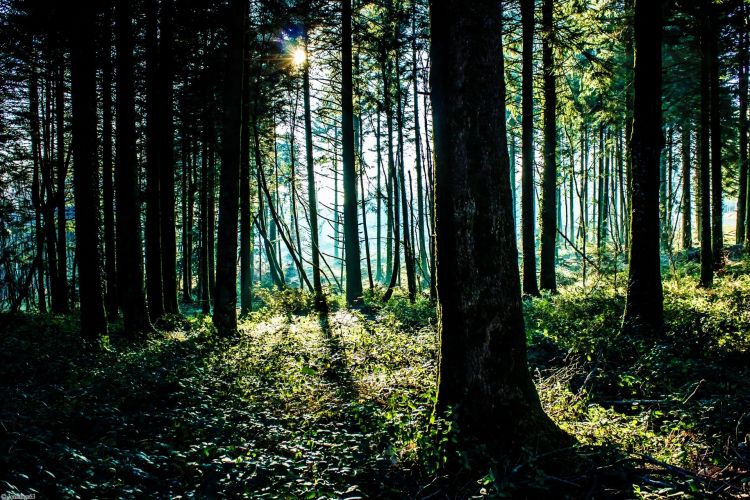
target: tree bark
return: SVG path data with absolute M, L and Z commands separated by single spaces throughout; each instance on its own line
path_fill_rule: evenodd
M 342 139 L 343 143 L 342 156 L 343 163 L 344 219 L 344 228 L 346 271 L 346 300 L 348 305 L 353 305 L 360 302 L 362 294 L 362 287 L 357 209 L 357 198 L 356 171 L 354 155 L 353 102 L 352 67 L 352 11 L 351 0 L 343 0 L 342 9 L 342 36 L 341 40 L 342 74 L 341 94 L 342 98 Z
M 701 227 L 700 231 L 701 247 L 701 275 L 700 282 L 703 287 L 711 287 L 713 282 L 713 246 L 711 230 L 711 188 L 710 141 L 710 108 L 711 93 L 710 89 L 711 57 L 710 41 L 711 33 L 710 25 L 709 0 L 703 0 L 701 4 L 700 18 L 701 30 L 700 40 L 701 60 L 701 76 L 700 91 L 701 95 L 700 126 L 700 203 Z
M 553 0 L 543 0 L 542 5 L 543 51 L 543 74 L 545 102 L 544 107 L 544 164 L 542 188 L 541 213 L 540 264 L 540 289 L 549 291 L 556 292 L 556 280 L 555 269 L 557 234 L 557 215 L 558 207 L 557 190 L 557 140 L 556 109 L 557 101 L 553 54 Z
M 691 137 L 690 123 L 688 119 L 683 125 L 682 130 L 681 146 L 682 174 L 682 245 L 685 250 L 692 248 L 692 217 L 691 204 L 692 200 L 691 185 Z
M 720 90 L 718 40 L 719 34 L 717 5 L 712 3 L 709 21 L 710 33 L 709 39 L 710 61 L 709 87 L 710 91 L 711 165 L 711 204 L 712 226 L 712 247 L 714 268 L 718 269 L 723 266 L 723 217 L 722 154 L 721 150 L 722 138 L 720 118 Z
M 663 327 L 663 294 L 661 280 L 659 240 L 659 170 L 660 152 L 663 145 L 661 104 L 662 62 L 661 51 L 662 29 L 662 7 L 660 3 L 647 0 L 635 0 L 634 28 L 635 46 L 633 132 L 631 148 L 633 161 L 632 170 L 631 237 L 627 293 L 623 329 L 642 335 L 660 335 Z
M 319 307 L 323 305 L 322 285 L 321 281 L 318 218 L 317 195 L 315 178 L 312 124 L 310 94 L 309 63 L 309 52 L 303 66 L 303 87 L 304 113 L 306 156 L 308 205 L 311 240 L 311 254 L 313 277 L 313 286 L 315 293 L 316 303 Z M 307 51 L 307 42 L 304 47 Z
M 522 36 L 522 160 L 521 213 L 523 264 L 523 293 L 533 296 L 538 296 L 539 292 L 536 279 L 535 229 L 534 200 L 534 156 L 533 123 L 534 117 L 533 88 L 533 50 L 534 28 L 534 0 L 521 0 Z
M 116 45 L 116 152 L 115 173 L 117 244 L 116 252 L 120 299 L 125 330 L 129 334 L 135 336 L 153 329 L 149 317 L 144 282 L 143 251 L 142 246 L 140 193 L 136 144 L 136 122 L 134 76 L 134 42 L 132 20 L 132 6 L 130 0 L 118 0 L 115 9 Z
M 175 157 L 174 150 L 173 85 L 174 73 L 173 64 L 174 12 L 174 0 L 161 0 L 160 22 L 158 82 L 159 112 L 161 122 L 159 144 L 160 236 L 162 280 L 164 308 L 167 314 L 179 314 L 177 294 L 177 253 L 175 210 Z
M 222 165 L 220 177 L 219 217 L 216 265 L 216 282 L 213 321 L 220 336 L 229 336 L 237 331 L 237 248 L 239 201 L 239 178 L 241 155 L 241 123 L 243 68 L 246 4 L 245 0 L 231 0 L 227 13 L 227 33 L 228 39 L 224 94 L 223 128 L 222 135 Z
M 464 452 L 470 469 L 486 467 L 487 455 L 496 459 L 508 457 L 524 448 L 556 448 L 564 442 L 559 431 L 544 413 L 528 370 L 516 246 L 513 227 L 504 103 L 505 93 L 501 35 L 502 31 L 500 2 L 491 0 L 474 1 L 469 4 L 460 0 L 444 0 L 431 3 L 432 37 L 431 47 L 433 112 L 436 162 L 437 273 L 440 349 L 437 412 L 442 415 L 449 409 L 458 429 L 456 448 Z M 458 456 L 452 454 L 448 459 L 457 467 Z
M 161 247 L 161 209 L 160 184 L 161 178 L 160 169 L 161 111 L 159 101 L 158 36 L 158 9 L 157 0 L 146 0 L 146 33 L 145 37 L 146 57 L 146 208 L 145 231 L 145 256 L 148 309 L 153 323 L 165 314 L 163 291 L 163 281 Z
M 97 147 L 96 58 L 94 41 L 96 30 L 96 7 L 92 4 L 82 4 L 77 7 L 71 7 L 70 31 L 71 39 L 71 59 L 73 127 L 74 186 L 77 260 L 86 264 L 79 266 L 79 286 L 81 329 L 83 337 L 92 340 L 107 333 L 101 269 L 101 250 L 99 242 L 100 212 L 99 179 Z
M 102 175 L 104 248 L 106 287 L 105 303 L 108 319 L 113 320 L 118 316 L 118 287 L 116 257 L 116 239 L 113 176 L 112 113 L 112 67 L 111 52 L 112 46 L 111 9 L 107 8 L 104 24 L 102 66 Z

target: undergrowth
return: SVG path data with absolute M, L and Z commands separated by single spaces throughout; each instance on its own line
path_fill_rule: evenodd
M 13 328 L 0 334 L 0 434 L 0 491 L 48 496 L 137 498 L 143 496 L 294 498 L 422 497 L 439 493 L 439 475 L 450 433 L 447 424 L 434 418 L 437 345 L 435 306 L 423 295 L 412 305 L 401 292 L 384 305 L 381 288 L 367 294 L 359 309 L 346 309 L 340 296 L 328 294 L 326 312 L 315 311 L 313 297 L 295 290 L 271 291 L 259 289 L 255 295 L 255 311 L 241 320 L 236 338 L 218 339 L 207 316 L 174 317 L 147 341 L 126 341 L 114 326 L 112 335 L 96 345 L 87 345 L 78 337 L 76 321 L 68 317 L 20 316 L 13 319 Z M 597 464 L 598 473 L 622 469 L 617 489 L 599 489 L 615 496 L 648 498 L 669 495 L 748 494 L 750 446 L 750 281 L 747 262 L 731 263 L 711 290 L 698 289 L 695 269 L 688 264 L 677 268 L 664 279 L 666 331 L 662 339 L 629 338 L 618 333 L 623 306 L 622 289 L 605 277 L 584 288 L 572 279 L 561 293 L 524 301 L 531 366 L 544 408 L 558 425 L 577 439 L 580 454 Z M 487 475 L 467 489 L 470 495 L 513 496 L 513 485 L 488 468 Z M 579 492 L 596 482 L 573 473 L 564 479 L 540 476 L 533 479 L 551 492 Z

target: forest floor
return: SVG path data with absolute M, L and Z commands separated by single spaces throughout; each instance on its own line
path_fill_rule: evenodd
M 350 498 L 419 498 L 440 495 L 440 482 L 434 471 L 442 459 L 440 426 L 431 421 L 437 352 L 434 308 L 423 297 L 412 306 L 400 295 L 385 306 L 370 298 L 361 310 L 347 311 L 333 298 L 329 313 L 313 313 L 309 297 L 293 292 L 258 292 L 259 311 L 244 319 L 235 339 L 217 339 L 208 319 L 200 316 L 176 317 L 145 341 L 130 342 L 119 336 L 117 324 L 99 346 L 82 343 L 71 317 L 18 316 L 0 339 L 0 491 L 47 497 L 155 497 Z M 571 279 L 560 294 L 525 301 L 531 365 L 545 409 L 560 426 L 579 440 L 578 452 L 596 466 L 586 472 L 574 467 L 565 475 L 519 473 L 528 463 L 488 474 L 465 486 L 462 495 L 523 496 L 626 497 L 750 497 L 750 261 L 731 261 L 710 291 L 697 288 L 697 266 L 691 262 L 665 269 L 666 336 L 659 340 L 620 336 L 624 275 L 591 277 L 585 289 Z

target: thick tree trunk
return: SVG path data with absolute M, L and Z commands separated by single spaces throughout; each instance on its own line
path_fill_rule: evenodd
M 432 34 L 432 91 L 436 154 L 437 282 L 438 287 L 440 351 L 437 411 L 442 414 L 449 409 L 458 429 L 456 448 L 463 451 L 469 467 L 486 470 L 487 455 L 498 460 L 527 448 L 556 448 L 563 443 L 562 436 L 543 411 L 527 367 L 526 347 L 512 214 L 504 104 L 505 96 L 501 35 L 502 31 L 500 2 L 489 0 L 468 3 L 458 0 L 434 1 L 431 6 Z
M 362 287 L 357 209 L 357 199 L 356 170 L 354 156 L 352 61 L 352 13 L 351 0 L 343 0 L 342 9 L 342 36 L 341 40 L 342 74 L 341 94 L 342 98 L 342 142 L 344 208 L 344 228 L 346 271 L 346 299 L 349 306 L 361 301 Z
M 558 229 L 557 222 L 558 203 L 557 194 L 557 140 L 556 109 L 557 101 L 553 54 L 553 0 L 543 0 L 542 7 L 542 26 L 544 31 L 543 44 L 543 74 L 545 103 L 544 108 L 544 163 L 541 206 L 540 269 L 540 286 L 541 290 L 556 291 L 556 282 L 555 269 L 557 234 Z
M 134 42 L 132 20 L 132 8 L 130 0 L 118 0 L 115 7 L 116 43 L 116 151 L 115 174 L 117 242 L 116 252 L 120 299 L 125 330 L 129 334 L 134 336 L 153 329 L 149 317 L 145 293 L 141 225 L 140 189 L 138 175 L 138 161 L 136 149 L 134 69 Z
M 635 0 L 634 28 L 635 44 L 633 136 L 631 146 L 633 162 L 632 169 L 631 236 L 628 283 L 623 329 L 645 335 L 659 335 L 663 327 L 663 296 L 661 278 L 659 243 L 659 161 L 663 140 L 661 128 L 661 103 L 662 63 L 661 50 L 662 28 L 662 8 L 660 3 L 647 0 Z
M 237 248 L 239 201 L 239 179 L 241 155 L 241 123 L 244 41 L 246 2 L 242 0 L 230 0 L 227 22 L 227 34 L 228 38 L 224 102 L 222 141 L 222 165 L 220 177 L 219 217 L 216 265 L 216 282 L 213 321 L 220 336 L 227 336 L 236 332 L 237 328 Z
M 81 330 L 83 336 L 91 340 L 107 333 L 107 327 L 103 296 L 103 282 L 101 272 L 101 250 L 99 242 L 100 213 L 99 178 L 97 151 L 97 118 L 95 46 L 91 41 L 95 39 L 96 23 L 96 7 L 92 4 L 82 4 L 70 12 L 71 57 L 73 128 L 74 186 L 77 260 L 86 264 L 79 266 L 79 279 Z
M 521 0 L 522 36 L 522 160 L 521 213 L 523 264 L 523 293 L 534 296 L 539 295 L 536 277 L 535 231 L 534 196 L 534 156 L 533 123 L 534 117 L 533 88 L 533 50 L 534 28 L 534 0 Z

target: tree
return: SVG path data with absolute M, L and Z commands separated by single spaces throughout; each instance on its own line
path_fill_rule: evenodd
M 320 254 L 319 241 L 317 196 L 315 179 L 312 122 L 310 95 L 309 54 L 308 49 L 307 38 L 305 35 L 305 46 L 306 56 L 303 62 L 303 84 L 304 118 L 306 157 L 309 221 L 311 240 L 311 245 L 313 280 L 313 285 L 316 297 L 316 303 L 319 307 L 323 305 L 323 301 L 320 266 Z
M 431 49 L 432 71 L 431 75 L 436 165 L 435 172 L 436 242 L 440 351 L 437 411 L 442 414 L 449 410 L 458 427 L 458 447 L 469 452 L 470 467 L 483 467 L 486 458 L 472 451 L 484 444 L 491 457 L 500 458 L 521 450 L 524 445 L 557 445 L 565 441 L 542 409 L 526 363 L 526 341 L 521 306 L 520 283 L 515 242 L 505 121 L 505 90 L 503 72 L 501 10 L 498 0 L 480 0 L 469 3 L 459 0 L 438 0 L 431 4 L 432 34 Z
M 716 270 L 723 265 L 723 221 L 722 150 L 721 115 L 719 107 L 720 99 L 720 65 L 718 45 L 719 31 L 719 13 L 716 4 L 711 3 L 708 14 L 709 18 L 708 45 L 710 63 L 709 68 L 709 96 L 711 151 L 711 206 L 713 266 Z
M 349 305 L 358 303 L 362 295 L 362 289 L 357 204 L 356 170 L 354 152 L 354 129 L 352 67 L 352 13 L 351 0 L 344 0 L 342 4 L 341 20 L 342 24 L 341 32 L 342 78 L 341 92 L 342 104 L 342 158 L 343 162 L 344 220 L 344 230 L 346 273 L 346 300 Z
M 557 212 L 558 208 L 557 191 L 557 134 L 556 111 L 557 101 L 556 84 L 553 54 L 553 0 L 543 0 L 542 5 L 543 49 L 544 111 L 544 164 L 542 188 L 541 219 L 540 289 L 556 292 L 555 264 L 557 235 Z
M 241 119 L 245 20 L 246 16 L 246 2 L 242 0 L 231 0 L 227 13 L 227 33 L 228 41 L 225 79 L 222 142 L 222 166 L 220 175 L 219 218 L 217 241 L 215 300 L 213 316 L 213 320 L 219 334 L 223 336 L 227 336 L 237 331 L 237 270 L 236 266 L 239 206 L 239 178 L 241 154 Z
M 81 329 L 82 336 L 90 340 L 107 333 L 107 327 L 103 296 L 104 291 L 101 269 L 101 250 L 99 240 L 100 216 L 99 175 L 97 153 L 96 59 L 94 41 L 96 34 L 96 7 L 92 4 L 82 4 L 70 8 L 71 67 L 72 121 L 73 145 L 76 250 L 78 261 Z
M 630 243 L 628 284 L 623 329 L 642 334 L 660 334 L 663 326 L 663 295 L 661 279 L 659 244 L 659 183 L 660 155 L 663 144 L 661 105 L 662 61 L 661 50 L 662 28 L 662 4 L 648 0 L 635 0 L 633 21 L 635 44 L 633 128 L 631 143 L 632 162 L 631 237 Z
M 703 287 L 710 287 L 713 282 L 713 262 L 711 224 L 711 193 L 710 138 L 710 73 L 711 63 L 710 56 L 711 52 L 709 39 L 711 35 L 709 13 L 709 0 L 702 0 L 700 7 L 700 50 L 701 54 L 700 83 L 700 137 L 699 141 L 700 169 L 700 232 L 701 254 L 701 273 L 700 282 Z
M 523 293 L 537 297 L 539 293 L 536 278 L 535 230 L 534 201 L 534 160 L 533 121 L 534 117 L 533 90 L 533 50 L 534 28 L 534 0 L 521 0 L 522 36 L 523 53 L 522 70 L 522 160 L 521 213 L 523 265 Z
M 173 27 L 174 7 L 174 0 L 161 0 L 161 6 L 159 30 L 160 31 L 158 61 L 158 105 L 161 125 L 159 131 L 159 174 L 160 218 L 159 222 L 161 255 L 162 284 L 164 308 L 166 313 L 175 314 L 179 313 L 177 294 L 176 234 L 175 213 L 175 179 L 173 104 L 173 45 L 174 31 Z
M 145 39 L 146 61 L 146 206 L 145 229 L 145 261 L 148 307 L 152 322 L 155 321 L 165 314 L 164 299 L 161 242 L 161 207 L 160 184 L 162 176 L 160 172 L 160 146 L 162 121 L 159 90 L 158 51 L 158 9 L 157 0 L 146 0 L 146 34 Z
M 134 72 L 133 51 L 134 47 L 131 4 L 130 0 L 118 0 L 115 7 L 116 49 L 116 158 L 115 177 L 117 242 L 116 257 L 124 325 L 125 329 L 129 334 L 134 335 L 152 330 L 146 300 L 144 280 L 143 257 L 140 217 L 140 191 L 138 181 L 138 162 L 136 148 Z

